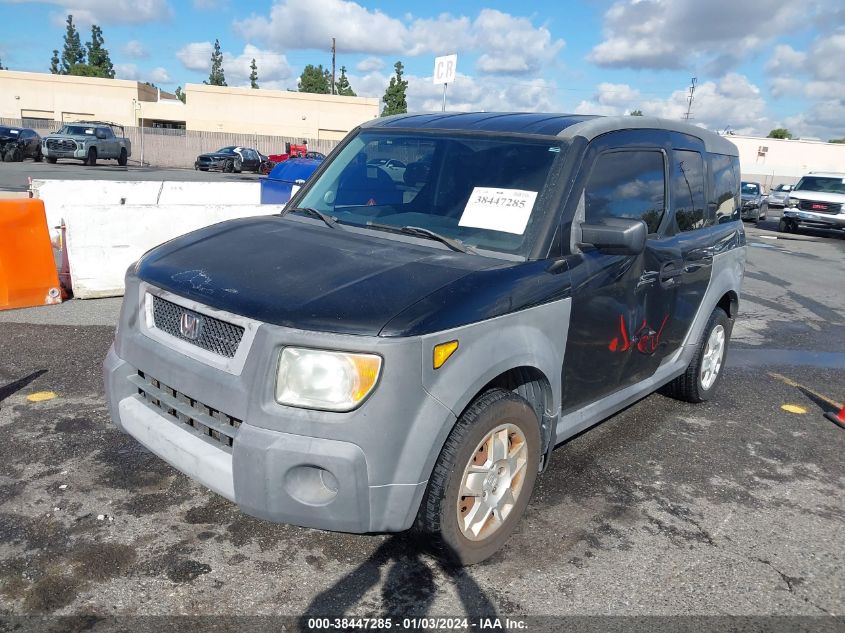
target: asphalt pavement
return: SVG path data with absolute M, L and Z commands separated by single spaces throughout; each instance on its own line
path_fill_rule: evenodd
M 213 615 L 215 621 L 238 615 L 377 616 L 393 618 L 472 615 L 523 616 L 790 616 L 782 630 L 841 630 L 845 590 L 843 527 L 845 523 L 845 433 L 822 415 L 845 399 L 845 240 L 832 236 L 784 236 L 764 229 L 748 226 L 749 264 L 726 372 L 717 397 L 704 405 L 691 405 L 654 394 L 559 447 L 539 482 L 525 518 L 502 552 L 484 563 L 461 571 L 439 566 L 406 535 L 348 535 L 266 523 L 240 513 L 236 506 L 191 481 L 110 426 L 103 397 L 100 364 L 113 337 L 120 301 L 111 299 L 0 313 L 0 546 L 0 614 L 85 615 L 91 628 L 99 617 L 142 615 Z M 621 620 L 627 632 L 639 621 Z

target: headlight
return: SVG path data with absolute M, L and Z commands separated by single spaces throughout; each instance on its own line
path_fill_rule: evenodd
M 799 199 L 790 197 L 787 201 L 787 206 L 791 208 L 794 208 L 798 206 L 800 201 Z
M 337 411 L 350 411 L 360 405 L 373 390 L 380 374 L 382 359 L 378 355 L 335 352 L 290 347 L 283 349 L 280 358 L 276 382 L 275 397 L 280 404 L 304 408 Z

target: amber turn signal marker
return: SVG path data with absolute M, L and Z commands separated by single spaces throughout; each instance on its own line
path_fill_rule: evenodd
M 450 357 L 458 348 L 459 344 L 457 340 L 439 344 L 434 347 L 433 354 L 433 365 L 434 369 L 439 369 Z

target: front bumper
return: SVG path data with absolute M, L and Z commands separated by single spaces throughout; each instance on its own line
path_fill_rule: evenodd
M 792 220 L 801 224 L 823 228 L 845 229 L 845 213 L 833 214 L 816 213 L 808 211 L 790 208 L 783 211 L 783 218 Z
M 741 209 L 741 218 L 744 220 L 755 220 L 763 218 L 763 211 L 760 205 L 754 204 L 744 205 Z
M 213 367 L 161 342 L 162 333 L 153 338 L 143 332 L 144 310 L 137 310 L 139 286 L 127 277 L 127 292 L 116 341 L 104 363 L 104 379 L 111 417 L 115 424 L 157 455 L 203 485 L 237 504 L 244 512 L 271 521 L 344 532 L 396 532 L 412 526 L 434 462 L 455 418 L 454 413 L 422 389 L 419 339 L 381 339 L 372 343 L 384 359 L 385 371 L 375 392 L 359 409 L 348 413 L 333 413 L 283 407 L 273 400 L 271 379 L 282 344 L 343 349 L 342 336 L 300 331 L 260 324 L 241 367 Z M 185 421 L 182 413 L 194 406 L 224 412 L 240 422 L 230 447 L 222 444 Z M 161 402 L 144 395 L 138 376 L 155 376 L 161 387 Z M 363 337 L 357 336 L 354 343 L 361 349 Z

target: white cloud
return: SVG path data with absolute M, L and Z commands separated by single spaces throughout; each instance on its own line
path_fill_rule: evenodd
M 209 71 L 211 63 L 210 59 L 213 48 L 213 43 L 209 42 L 194 42 L 184 46 L 176 52 L 176 56 L 186 69 L 196 71 Z
M 63 24 L 68 14 L 73 15 L 75 24 L 82 26 L 89 26 L 93 24 L 136 24 L 168 20 L 173 14 L 173 10 L 167 0 L 5 0 L 8 2 L 22 4 L 29 3 L 48 4 L 63 8 L 61 13 L 52 16 L 53 21 Z
M 248 43 L 241 54 L 237 55 L 224 52 L 223 65 L 228 84 L 233 86 L 242 85 L 249 85 L 250 66 L 252 59 L 256 60 L 259 86 L 266 88 L 281 87 L 280 81 L 290 78 L 291 70 L 285 55 L 271 51 L 261 49 Z
M 148 57 L 148 52 L 142 43 L 137 40 L 129 40 L 122 49 L 125 55 L 135 59 L 140 59 Z
M 710 129 L 721 130 L 729 127 L 738 133 L 766 134 L 772 128 L 772 121 L 766 116 L 766 105 L 758 87 L 750 82 L 746 76 L 734 73 L 729 73 L 717 81 L 709 81 L 698 84 L 695 93 L 690 122 Z M 644 115 L 673 119 L 682 119 L 687 109 L 687 90 L 676 90 L 666 99 L 649 98 L 627 84 L 602 83 L 597 88 L 596 94 L 589 100 L 582 101 L 574 110 L 579 114 L 622 115 L 636 109 L 642 110 Z
M 524 80 L 488 77 L 472 77 L 458 73 L 456 81 L 447 87 L 447 111 L 555 111 L 554 96 L 557 88 L 554 83 L 540 78 Z M 442 106 L 443 90 L 442 85 L 432 83 L 432 77 L 409 76 L 408 101 L 410 111 L 440 111 Z
M 604 15 L 604 40 L 592 50 L 589 59 L 600 66 L 663 69 L 677 69 L 699 66 L 722 72 L 783 34 L 793 32 L 796 24 L 805 25 L 835 5 L 838 0 L 821 0 L 811 5 L 775 0 L 640 0 L 621 0 L 612 5 Z
M 371 56 L 361 61 L 356 65 L 356 69 L 361 72 L 367 73 L 384 69 L 386 65 L 385 61 L 378 57 Z
M 784 124 L 793 134 L 826 139 L 845 136 L 845 59 L 845 32 L 818 36 L 805 53 L 786 45 L 777 46 L 765 68 L 770 76 L 770 90 L 775 97 L 788 96 L 806 98 L 811 102 L 804 112 L 786 119 Z
M 332 37 L 336 37 L 338 49 L 348 53 L 395 53 L 403 50 L 402 36 L 406 29 L 400 21 L 378 10 L 369 10 L 354 2 L 346 0 L 283 0 L 274 4 L 268 17 L 254 16 L 235 22 L 235 30 L 245 39 L 263 41 L 281 50 L 292 48 L 330 50 Z
M 536 72 L 542 67 L 552 62 L 564 46 L 564 41 L 560 39 L 553 40 L 550 31 L 545 27 L 535 28 L 529 19 L 510 15 L 494 9 L 483 9 L 473 24 L 475 39 L 474 46 L 476 50 L 483 51 L 478 61 L 478 70 L 485 73 L 519 74 Z
M 129 80 L 138 80 L 138 69 L 136 64 L 130 63 L 125 64 L 114 64 L 115 78 Z
M 406 14 L 404 22 L 375 9 L 367 9 L 351 0 L 277 0 L 266 17 L 255 15 L 235 23 L 235 30 L 246 39 L 261 42 L 274 50 L 287 50 L 292 48 L 329 50 L 332 37 L 336 37 L 337 50 L 341 53 L 388 54 L 413 56 L 447 54 L 455 52 L 475 52 L 480 54 L 477 67 L 480 72 L 491 74 L 514 74 L 535 73 L 555 60 L 564 45 L 564 40 L 554 39 L 546 26 L 535 27 L 529 18 L 516 16 L 493 9 L 482 9 L 475 19 L 444 13 L 432 18 L 417 18 Z M 369 72 L 380 69 L 367 60 L 358 65 L 361 72 Z
M 162 67 L 157 67 L 146 73 L 147 80 L 153 83 L 161 83 L 165 84 L 172 83 L 172 79 L 166 69 Z

